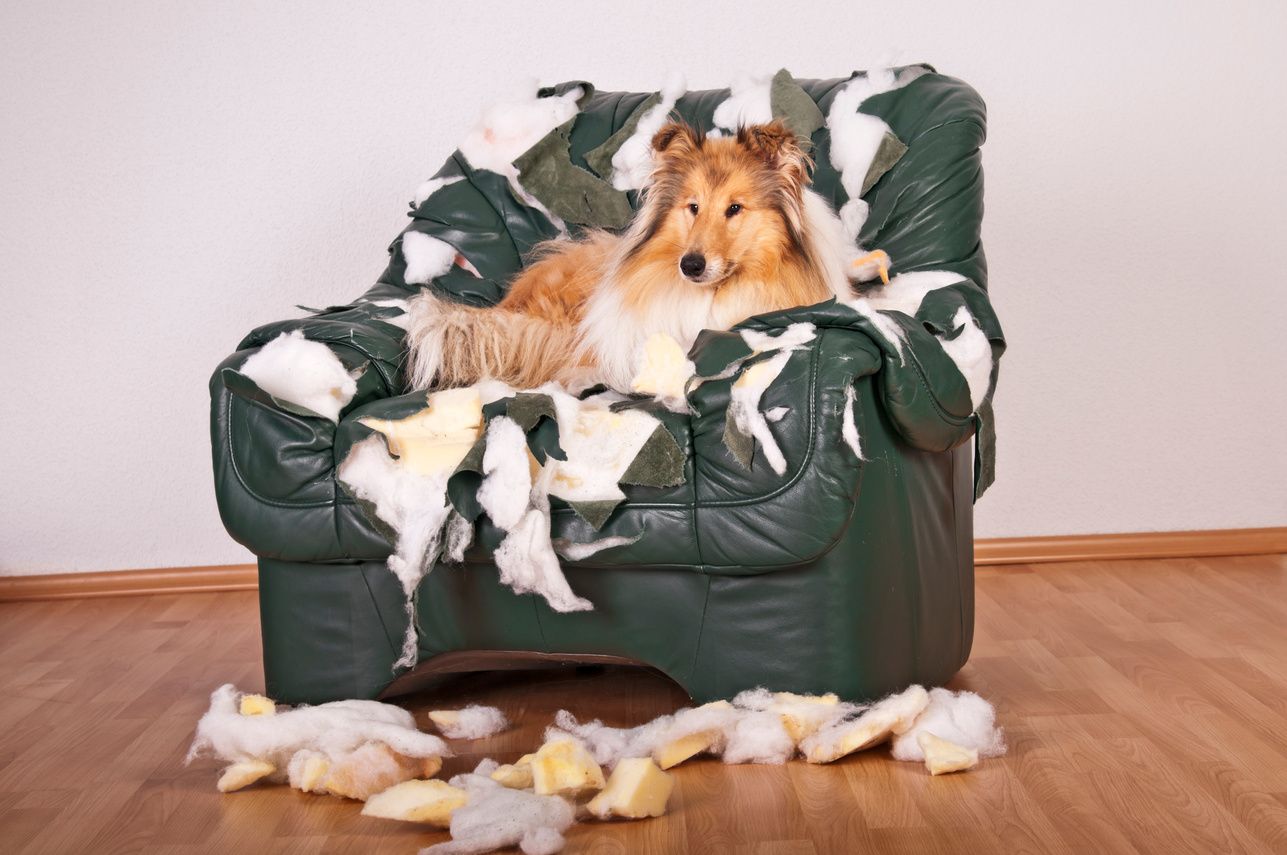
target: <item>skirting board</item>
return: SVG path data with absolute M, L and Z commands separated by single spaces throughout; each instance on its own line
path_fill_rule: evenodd
M 1170 558 L 1287 553 L 1287 527 L 1273 528 L 986 539 L 975 540 L 975 565 L 985 565 Z M 257 589 L 257 568 L 254 564 L 28 576 L 0 576 L 0 602 L 70 599 L 151 594 L 198 593 Z

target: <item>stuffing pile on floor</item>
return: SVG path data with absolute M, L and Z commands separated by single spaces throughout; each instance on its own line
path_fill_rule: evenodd
M 423 849 L 421 855 L 488 852 L 516 845 L 527 855 L 552 855 L 564 848 L 564 833 L 577 820 L 641 819 L 665 814 L 676 779 L 667 770 L 704 753 L 730 764 L 782 764 L 797 758 L 824 764 L 892 740 L 893 759 L 924 763 L 932 776 L 971 769 L 983 758 L 1000 756 L 1007 750 L 991 704 L 975 694 L 915 686 L 872 705 L 845 704 L 835 695 L 810 696 L 753 689 L 733 698 L 679 711 L 633 728 L 610 728 L 598 720 L 582 723 L 566 711 L 559 711 L 540 748 L 509 765 L 485 759 L 471 772 L 444 781 L 434 778 L 451 751 L 441 738 L 419 731 L 410 712 L 375 701 L 343 701 L 311 707 L 283 708 L 260 695 L 244 695 L 228 684 L 213 692 L 210 710 L 201 718 L 188 760 L 209 756 L 228 763 L 216 786 L 227 793 L 260 781 L 284 782 L 301 791 L 364 800 L 363 815 L 450 829 L 452 840 Z M 432 711 L 428 716 L 449 739 L 480 739 L 499 733 L 510 725 L 497 708 L 472 705 L 460 710 Z

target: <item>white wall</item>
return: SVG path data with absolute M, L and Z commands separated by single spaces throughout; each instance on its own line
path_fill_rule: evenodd
M 113 4 L 7 0 L 0 12 L 0 272 L 4 312 L 0 478 L 0 574 L 15 574 L 249 562 L 219 523 L 210 475 L 206 381 L 213 368 L 253 326 L 357 295 L 379 274 L 414 187 L 435 170 L 493 95 L 529 74 L 547 83 L 582 77 L 605 89 L 652 89 L 675 67 L 686 71 L 691 89 L 724 86 L 739 69 L 829 78 L 880 63 L 926 61 L 975 85 L 989 102 L 987 246 L 994 299 L 1010 341 L 997 400 L 1000 445 L 999 482 L 977 508 L 979 537 L 1287 525 L 1286 299 L 1280 250 L 1287 219 L 1283 140 L 1287 138 L 1287 12 L 1278 4 L 1195 2 L 1041 4 L 1001 1 L 850 4 L 753 0 L 724 4 L 654 0 L 648 4 L 355 2 L 261 4 L 238 0 Z

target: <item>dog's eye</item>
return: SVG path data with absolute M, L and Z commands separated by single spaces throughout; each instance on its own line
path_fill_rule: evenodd
M 731 217 L 737 214 L 742 210 L 742 206 L 739 204 L 733 204 L 729 206 L 726 212 L 726 217 Z
M 694 215 L 697 215 L 699 211 L 699 206 L 694 203 L 687 206 L 690 213 Z

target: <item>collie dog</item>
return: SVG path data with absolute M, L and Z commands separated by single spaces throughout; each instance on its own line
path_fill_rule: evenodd
M 811 161 L 793 132 L 780 121 L 741 128 L 735 136 L 711 137 L 679 121 L 666 125 L 652 138 L 653 173 L 636 218 L 622 235 L 596 230 L 580 241 L 549 241 L 539 248 L 534 261 L 514 279 L 506 297 L 493 308 L 473 308 L 437 296 L 427 289 L 409 303 L 410 384 L 415 388 L 463 386 L 490 378 L 526 390 L 554 381 L 573 391 L 600 384 L 628 393 L 642 346 L 653 333 L 666 332 L 687 352 L 702 329 L 724 330 L 754 315 L 820 302 L 833 296 L 851 298 L 845 242 L 840 222 L 824 200 L 808 188 Z

